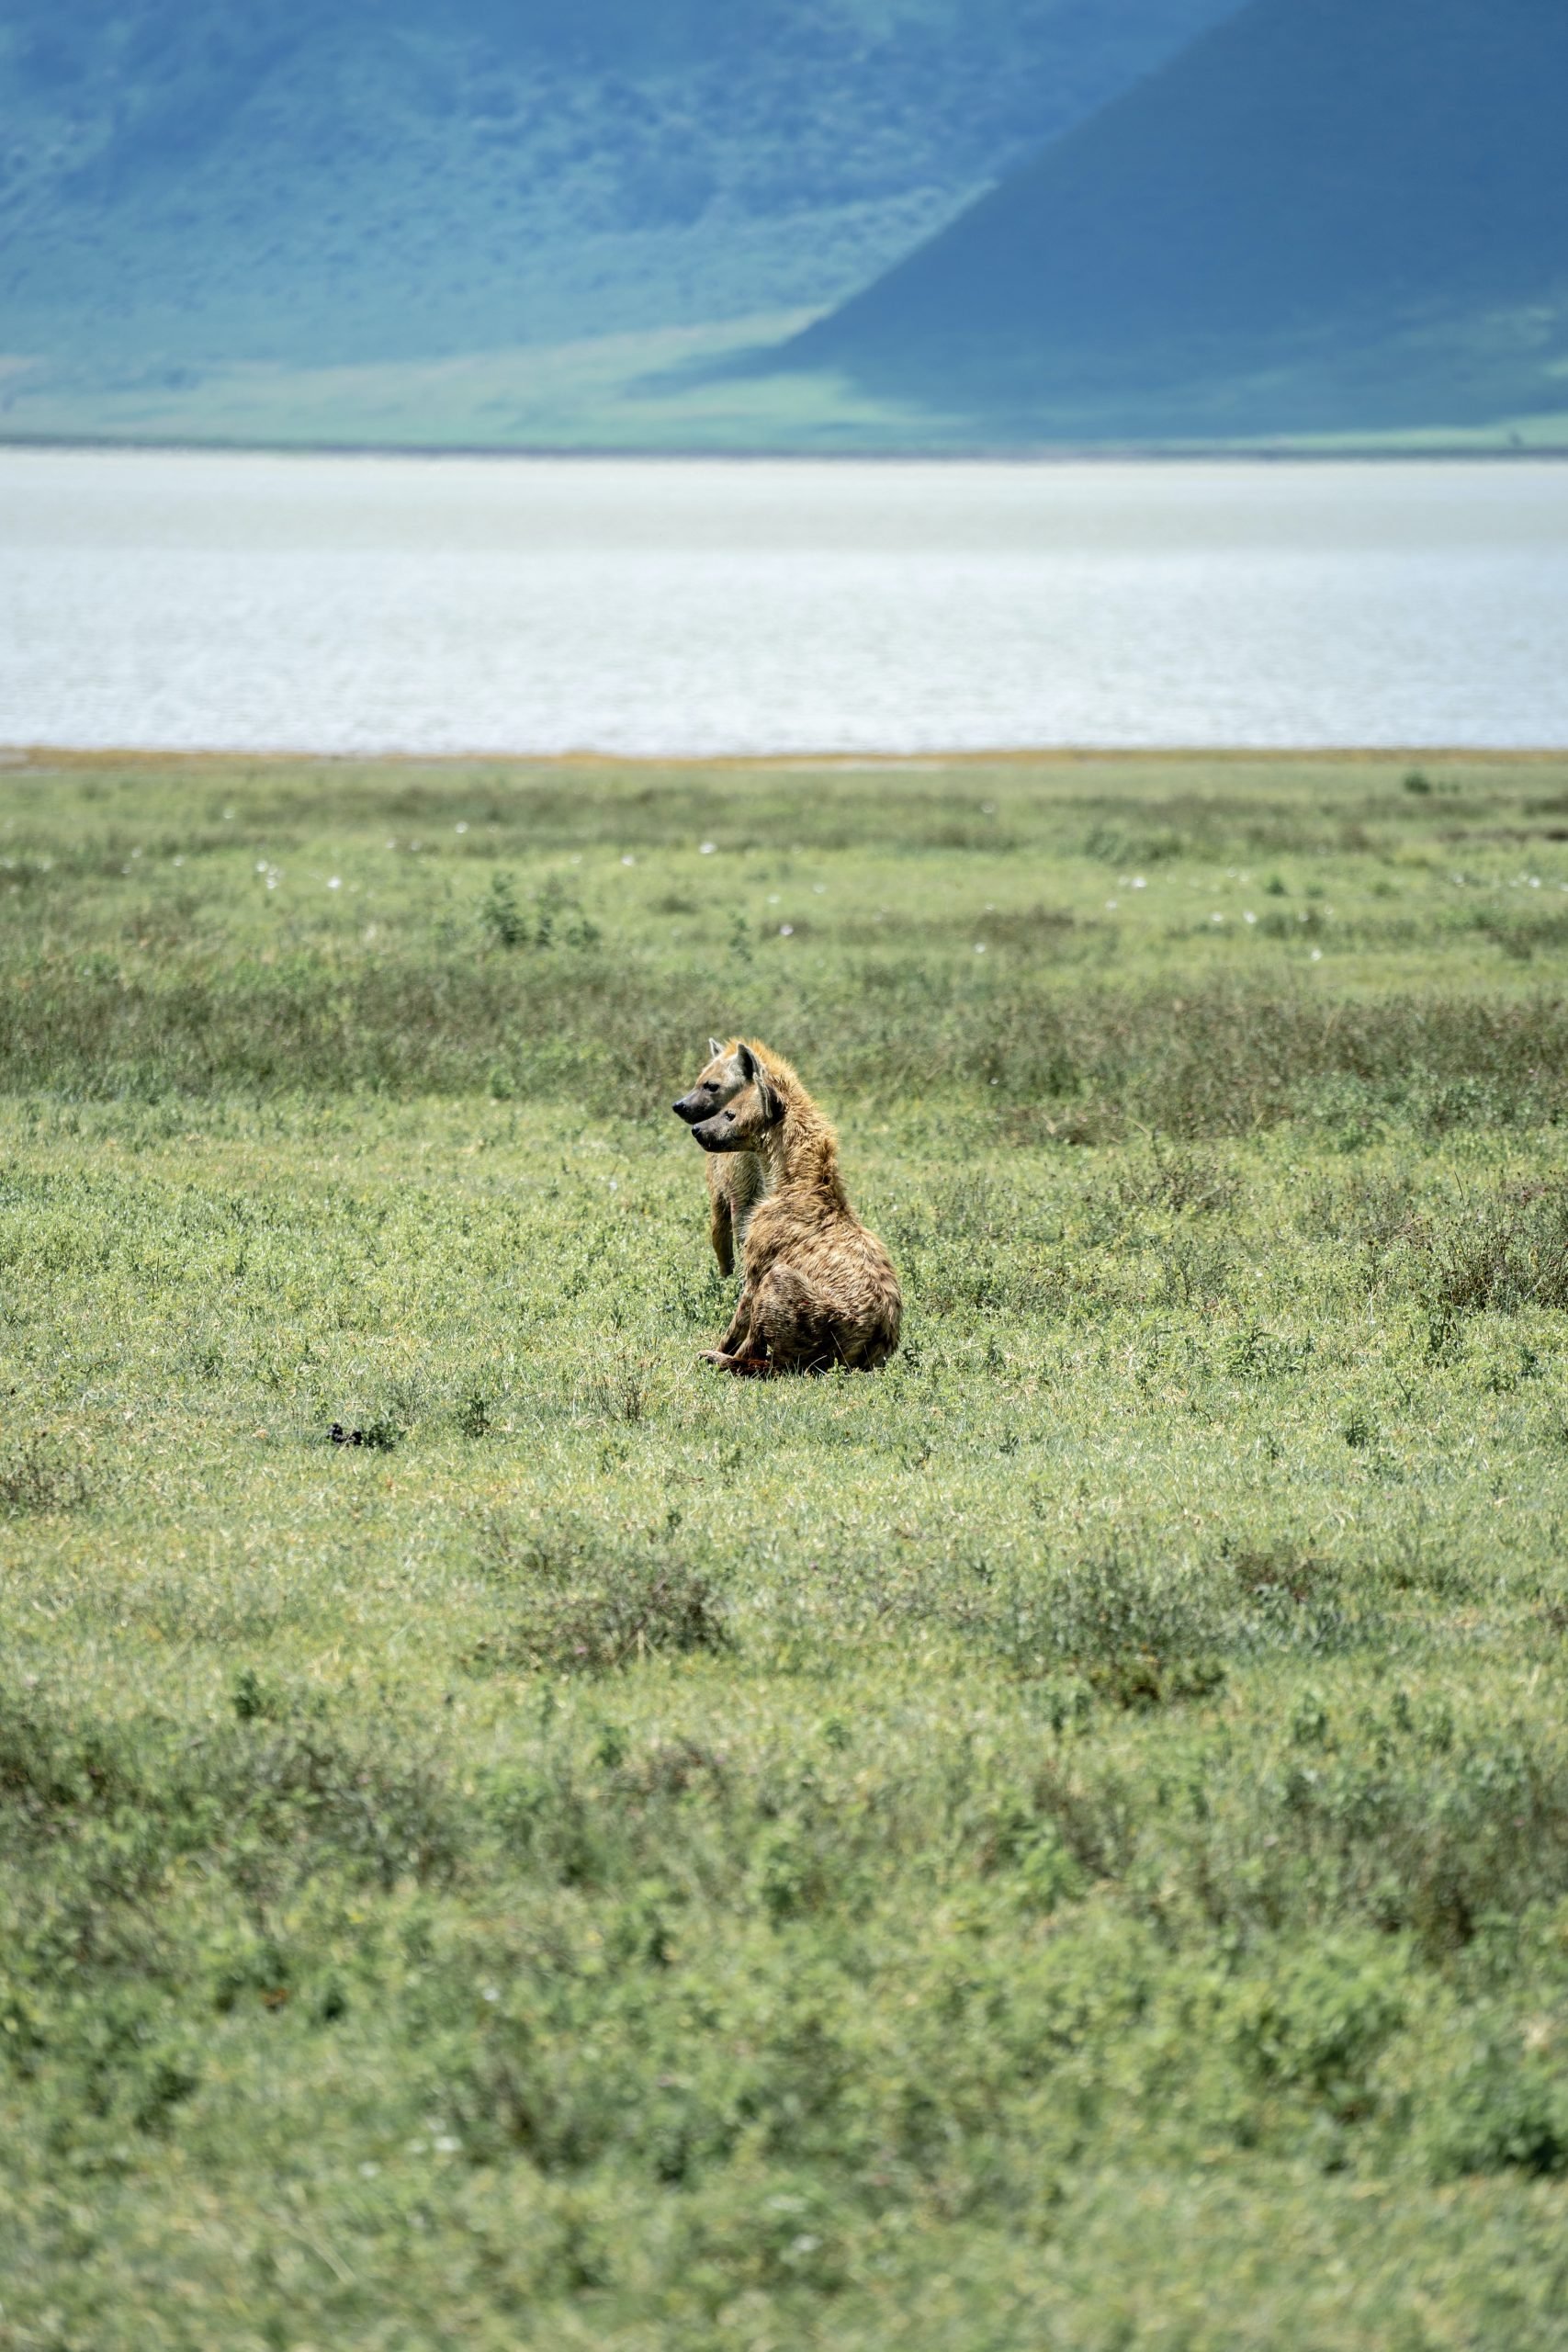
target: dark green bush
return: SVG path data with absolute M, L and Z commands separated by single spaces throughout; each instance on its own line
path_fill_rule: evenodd
M 1362 1922 L 1385 1934 L 1406 1934 L 1433 1957 L 1461 1951 L 1489 1917 L 1522 1909 L 1529 1901 L 1568 1894 L 1568 1756 L 1538 1728 L 1484 1726 L 1462 1735 L 1444 1717 L 1421 1725 L 1380 1724 L 1368 1747 L 1314 1746 L 1213 1807 L 1183 1845 L 1182 1877 L 1214 1921 L 1253 1935 L 1327 1919 Z
M 503 1633 L 484 1638 L 468 1658 L 475 1668 L 596 1673 L 624 1668 L 658 1654 L 724 1651 L 735 1645 L 724 1596 L 710 1570 L 688 1555 L 669 1532 L 627 1540 L 619 1549 L 600 1532 L 566 1518 L 558 1525 L 518 1526 L 502 1513 L 480 1523 L 479 1550 L 482 1564 L 516 1596 L 516 1614 Z
M 82 1509 L 95 1499 L 95 1484 L 86 1461 L 73 1443 L 40 1430 L 0 1454 L 0 1515 L 46 1514 Z
M 1153 1566 L 1112 1547 L 1081 1561 L 1009 1571 L 955 1605 L 956 1623 L 1023 1679 L 1038 1679 L 1066 1670 L 1076 1672 L 1095 1693 L 1120 1707 L 1137 1708 L 1210 1696 L 1223 1686 L 1226 1671 L 1219 1653 L 1235 1630 L 1213 1583 L 1202 1575 Z
M 980 1090 L 995 1112 L 1015 1103 L 1053 1106 L 1115 1131 L 1134 1121 L 1177 1137 L 1244 1133 L 1264 1123 L 1344 1110 L 1347 1087 L 1369 1112 L 1427 1125 L 1542 1123 L 1568 1116 L 1568 1031 L 1561 1005 L 1431 995 L 1335 1001 L 1208 986 L 1175 1004 L 1163 990 L 1124 994 L 1089 987 L 1046 1001 L 1024 980 L 838 962 L 801 987 L 772 970 L 736 999 L 734 978 L 694 980 L 626 955 L 600 956 L 588 946 L 563 975 L 551 958 L 333 958 L 306 951 L 284 964 L 177 962 L 166 974 L 81 972 L 70 961 L 48 963 L 27 991 L 0 995 L 0 1082 L 91 1096 L 262 1089 L 568 1096 L 583 1106 L 640 1114 L 661 1108 L 698 1035 L 737 1025 L 784 1036 L 829 1094 Z

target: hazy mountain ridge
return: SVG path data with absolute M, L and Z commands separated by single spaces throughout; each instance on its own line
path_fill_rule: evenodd
M 425 0 L 337 0 L 326 13 L 287 0 L 254 19 L 196 0 L 86 0 L 67 17 L 36 0 L 15 0 L 0 40 L 0 350 L 68 357 L 90 370 L 257 359 L 299 366 L 398 359 L 671 325 L 836 300 L 953 215 L 980 187 L 1224 12 L 1230 0 L 552 0 L 530 8 L 471 0 L 438 11 Z
M 1162 436 L 1463 426 L 1568 408 L 1568 12 L 1560 0 L 1258 0 L 1004 180 L 924 247 L 798 338 L 795 364 L 841 370 L 862 390 L 962 411 L 1012 437 Z

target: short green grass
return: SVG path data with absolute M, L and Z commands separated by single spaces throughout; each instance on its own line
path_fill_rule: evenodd
M 1568 1360 L 1567 759 L 785 763 L 750 768 L 34 761 L 0 774 L 0 2344 L 8 2352 L 331 2346 L 879 2352 L 1562 2346 L 1568 2301 Z M 849 1183 L 904 1272 L 908 1344 L 881 1375 L 732 1385 L 695 1361 L 724 1322 L 695 1151 L 666 1108 L 716 1032 L 741 1025 L 791 1054 L 840 1125 Z
M 796 309 L 717 322 L 429 358 L 310 366 L 231 363 L 186 371 L 154 364 L 139 371 L 118 365 L 110 383 L 88 363 L 0 362 L 0 442 L 69 440 L 233 447 L 710 451 L 771 449 L 798 452 L 971 447 L 978 437 L 973 424 L 863 393 L 833 374 L 764 377 L 734 372 L 734 361 L 801 328 L 815 313 Z

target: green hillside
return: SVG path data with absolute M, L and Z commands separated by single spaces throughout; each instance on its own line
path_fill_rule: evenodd
M 1233 4 L 1228 0 L 284 0 L 247 13 L 207 0 L 9 0 L 0 35 L 0 356 L 47 366 L 58 399 L 143 387 L 191 391 L 212 368 L 375 367 L 821 308 L 873 277 L 1053 132 L 1082 117 Z
M 791 364 L 842 372 L 863 395 L 919 401 L 1008 438 L 1467 431 L 1568 409 L 1568 16 L 1560 0 L 1258 0 L 982 198 L 931 242 L 795 341 Z

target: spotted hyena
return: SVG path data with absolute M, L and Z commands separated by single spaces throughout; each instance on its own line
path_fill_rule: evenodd
M 753 1155 L 762 1165 L 762 1184 L 746 1227 L 742 1287 L 728 1332 L 706 1360 L 735 1374 L 875 1368 L 896 1351 L 900 1335 L 902 1293 L 886 1248 L 854 1213 L 844 1189 L 833 1130 L 788 1063 L 742 1040 L 732 1049 L 740 1089 L 693 1127 L 699 1145 L 725 1163 Z

